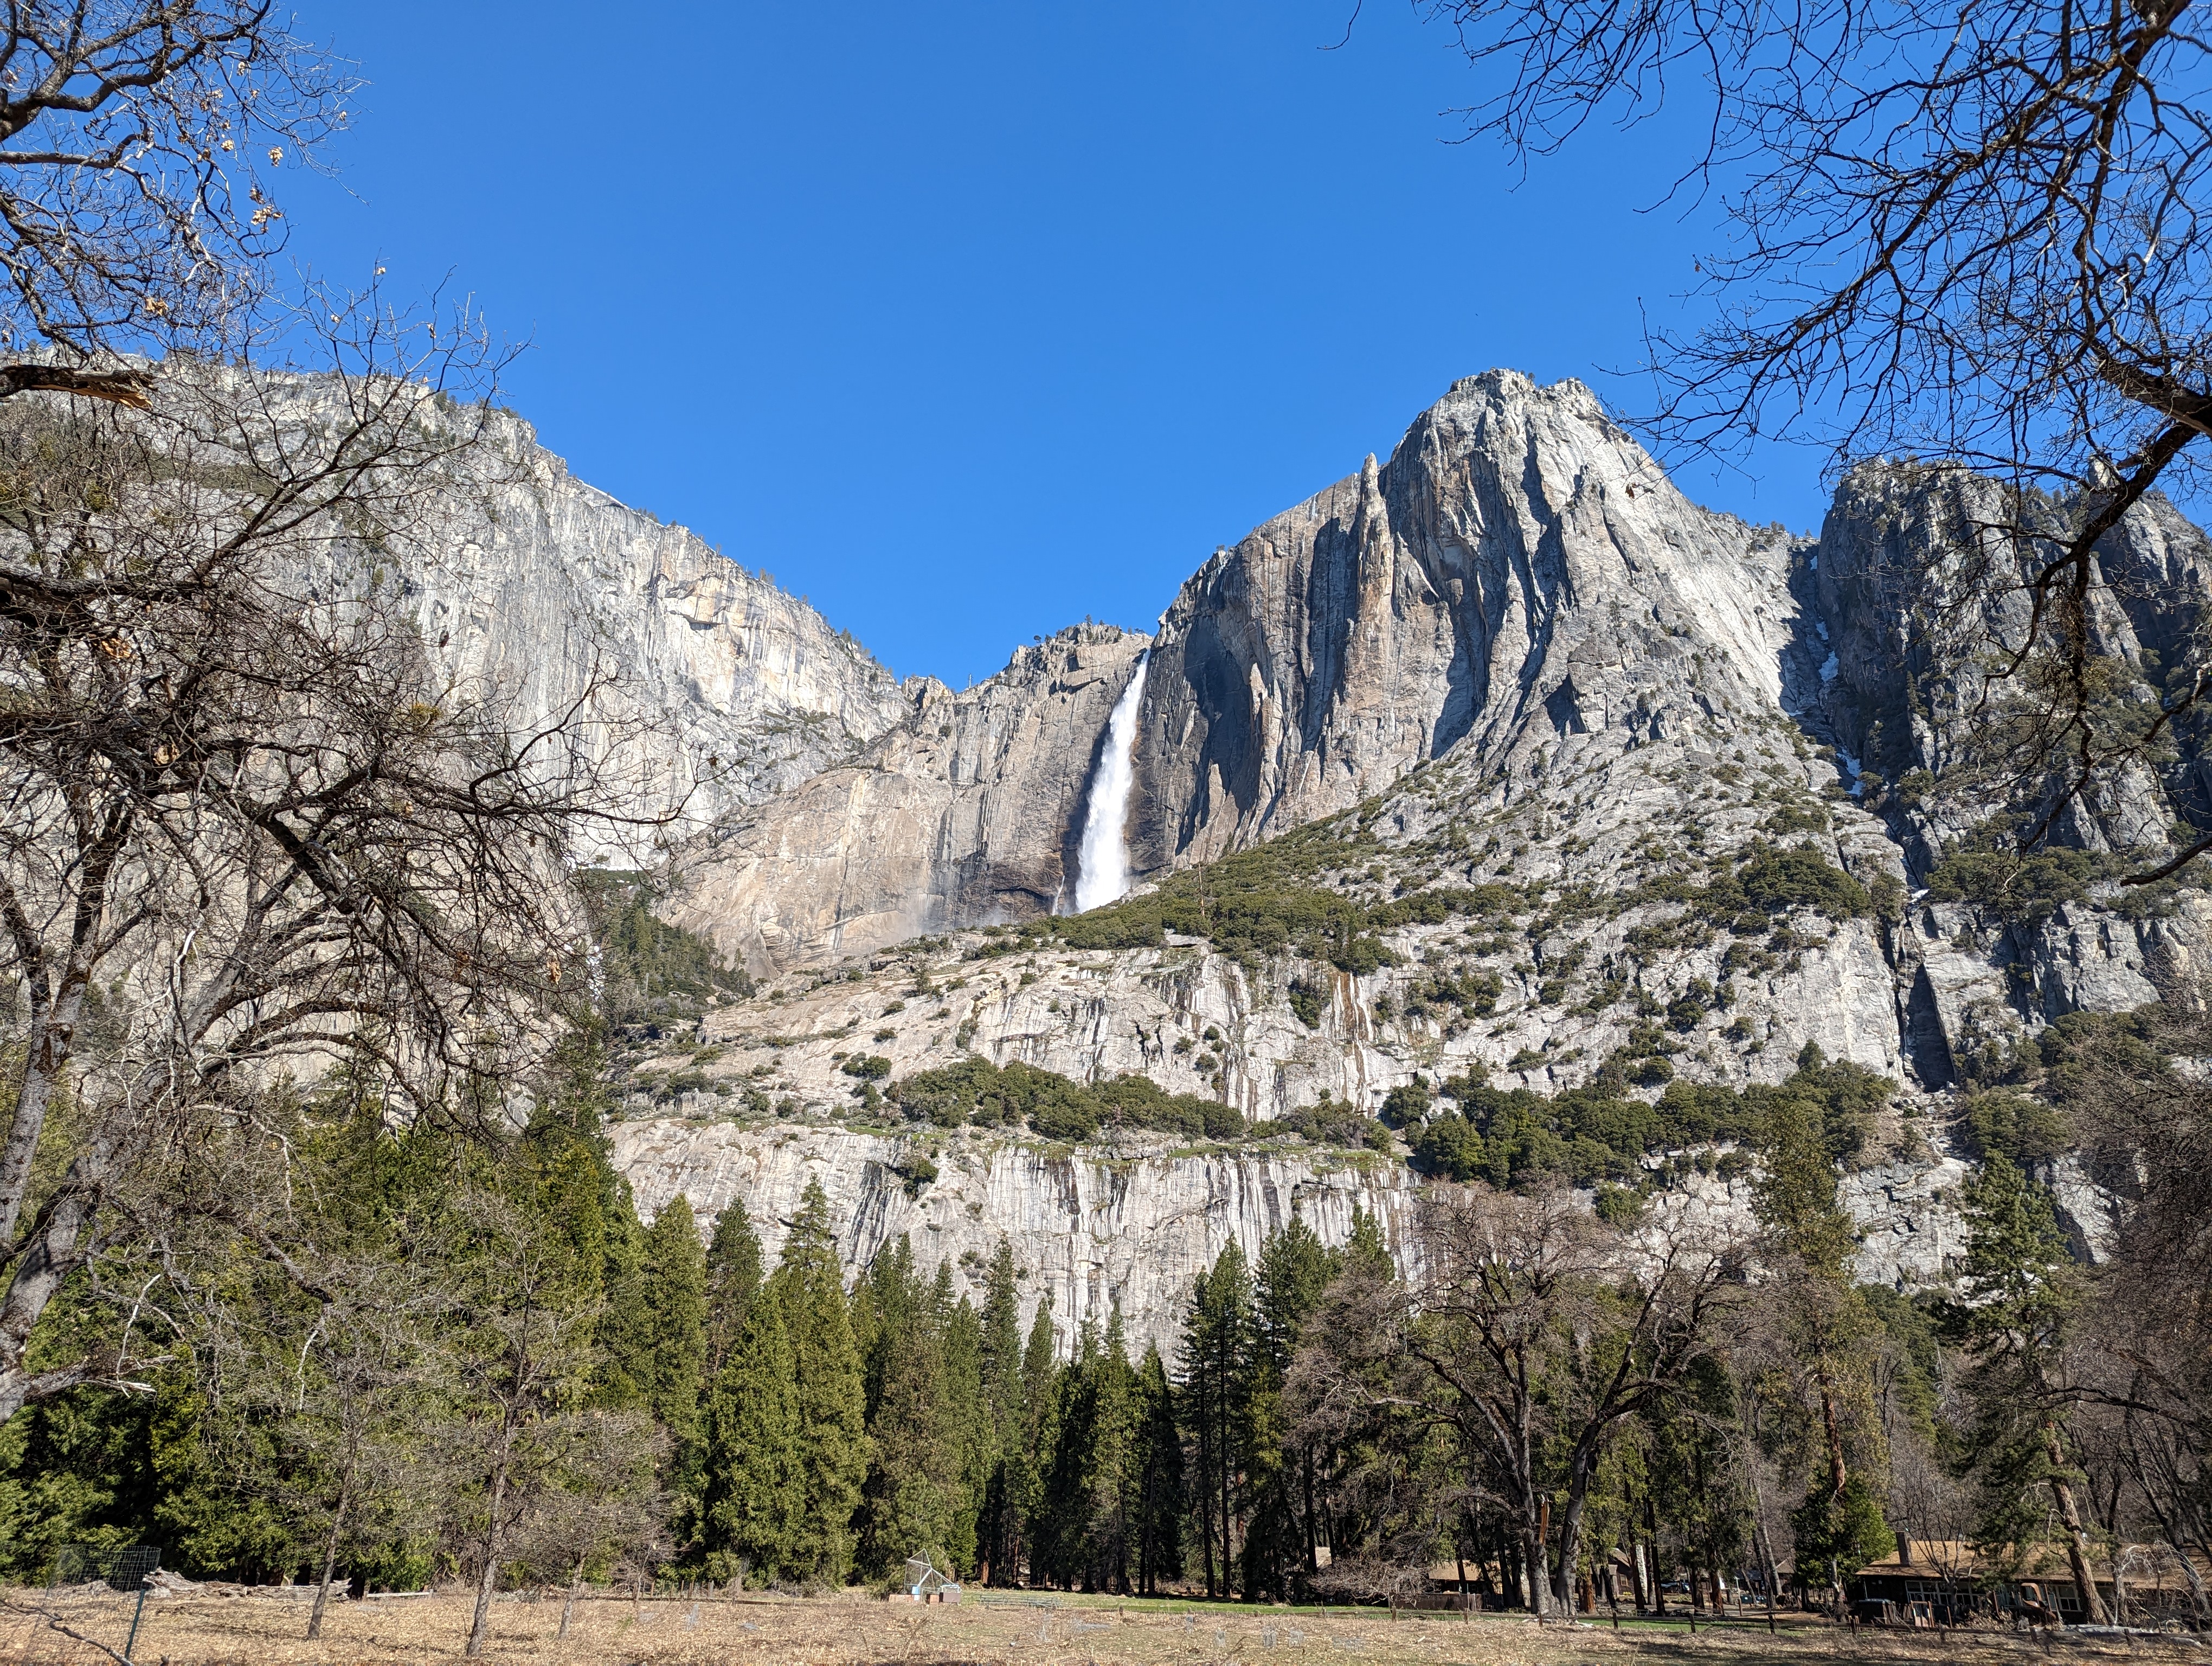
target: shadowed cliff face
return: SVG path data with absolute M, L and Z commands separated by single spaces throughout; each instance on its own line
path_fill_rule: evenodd
M 1498 768 L 1567 735 L 1610 729 L 1626 746 L 1679 726 L 1716 701 L 1771 708 L 1792 617 L 1786 539 L 1691 505 L 1577 381 L 1542 388 L 1515 372 L 1465 379 L 1413 423 L 1387 465 L 1366 467 L 1219 552 L 1188 583 L 1164 618 L 1146 700 L 1132 860 L 1152 873 L 1214 856 L 1356 804 L 1463 741 Z M 1686 672 L 1694 659 L 1704 689 L 1693 697 Z

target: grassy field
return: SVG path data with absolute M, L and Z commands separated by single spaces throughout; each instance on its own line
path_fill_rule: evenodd
M 1544 1626 L 1512 1615 L 1401 1617 L 1377 1610 L 1326 1610 L 995 1595 L 951 1607 L 912 1608 L 860 1597 L 628 1600 L 599 1595 L 578 1602 L 567 1638 L 557 1636 L 562 1606 L 557 1592 L 541 1601 L 501 1597 L 484 1660 L 565 1666 L 655 1666 L 728 1662 L 763 1666 L 938 1666 L 939 1663 L 1007 1663 L 1013 1666 L 1212 1666 L 1213 1662 L 1273 1666 L 1565 1666 L 1573 1662 L 1643 1659 L 1669 1663 L 1948 1662 L 1965 1666 L 2050 1660 L 2212 1661 L 2212 1651 L 2185 1640 L 2077 1637 L 2027 1639 L 1992 1633 L 1853 1633 L 1813 1623 L 1698 1628 L 1629 1621 Z M 307 1603 L 265 1597 L 161 1597 L 147 1602 L 131 1657 L 140 1666 L 380 1666 L 461 1659 L 471 1606 L 465 1593 L 333 1605 L 319 1642 L 304 1642 Z M 0 1661 L 92 1666 L 120 1658 L 132 1614 L 129 1600 L 0 1591 Z

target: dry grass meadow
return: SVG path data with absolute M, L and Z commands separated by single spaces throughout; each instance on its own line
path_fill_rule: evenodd
M 558 1596 L 501 1598 L 486 1661 L 548 1666 L 677 1666 L 732 1662 L 762 1666 L 950 1666 L 950 1662 L 1036 1666 L 1530 1666 L 1642 1660 L 1688 1666 L 1758 1662 L 1952 1663 L 1954 1666 L 2025 1666 L 2050 1661 L 2212 1662 L 2212 1651 L 2185 1639 L 1845 1632 L 1815 1624 L 1723 1627 L 1596 1623 L 1541 1626 L 1520 1616 L 1407 1615 L 1394 1622 L 1386 1611 L 1290 1609 L 994 1594 L 954 1607 L 912 1608 L 860 1596 L 629 1599 L 599 1596 L 579 1602 L 568 1638 L 556 1636 L 562 1606 Z M 265 1597 L 161 1597 L 147 1602 L 131 1657 L 137 1666 L 370 1666 L 460 1660 L 471 1606 L 467 1594 L 334 1604 L 319 1643 L 304 1641 L 307 1603 Z M 132 1611 L 127 1599 L 0 1591 L 0 1662 L 94 1666 L 122 1658 Z

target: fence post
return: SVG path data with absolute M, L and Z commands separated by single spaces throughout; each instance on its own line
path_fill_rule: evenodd
M 132 1652 L 142 1618 L 147 1591 L 146 1583 L 141 1579 L 131 1626 L 123 1654 L 125 1666 L 131 1666 Z

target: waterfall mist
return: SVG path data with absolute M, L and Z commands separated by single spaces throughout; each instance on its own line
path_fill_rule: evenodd
M 1099 761 L 1089 790 L 1084 829 L 1079 843 L 1073 909 L 1079 913 L 1114 902 L 1128 888 L 1126 826 L 1128 798 L 1133 783 L 1133 758 L 1138 711 L 1146 682 L 1150 650 L 1138 655 L 1130 682 L 1112 708 Z

